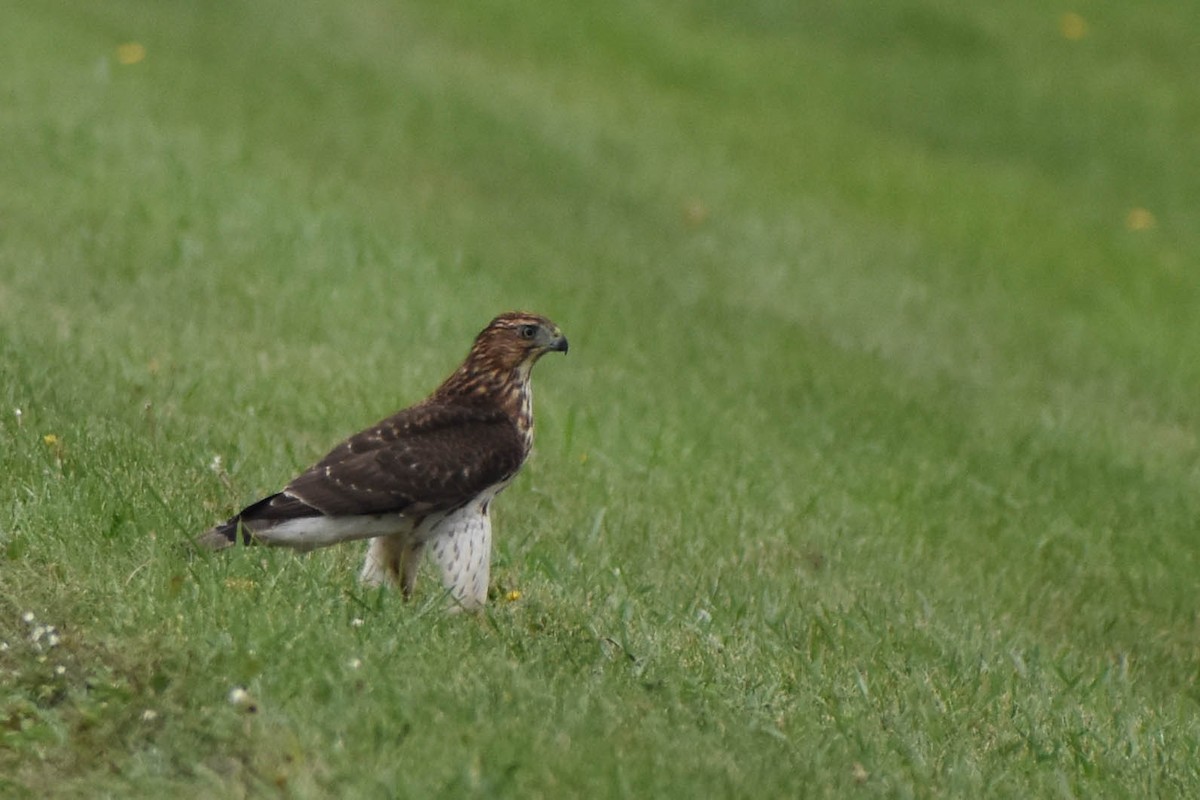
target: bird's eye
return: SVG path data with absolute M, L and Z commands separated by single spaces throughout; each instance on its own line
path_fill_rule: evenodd
M 537 330 L 537 326 L 530 324 L 520 326 L 519 331 L 520 336 L 524 339 L 532 339 L 536 336 Z

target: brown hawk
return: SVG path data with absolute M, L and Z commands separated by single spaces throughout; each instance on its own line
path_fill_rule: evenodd
M 567 352 L 568 342 L 557 326 L 542 316 L 514 311 L 497 317 L 478 335 L 463 364 L 426 399 L 345 440 L 279 492 L 257 502 L 197 537 L 199 545 L 218 550 L 238 542 L 290 547 L 302 551 L 358 539 L 371 539 L 360 577 L 368 585 L 400 585 L 406 599 L 412 592 L 421 557 L 427 549 L 441 572 L 442 582 L 456 608 L 479 609 L 487 599 L 491 541 L 490 503 L 512 481 L 530 452 L 533 436 L 531 369 L 540 356 L 552 351 Z

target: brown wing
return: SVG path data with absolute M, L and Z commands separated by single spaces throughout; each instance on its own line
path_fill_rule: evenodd
M 522 438 L 509 418 L 497 409 L 434 405 L 410 408 L 349 439 L 291 482 L 282 494 L 300 504 L 330 516 L 391 513 L 408 511 L 418 513 L 456 508 L 486 489 L 512 476 L 520 467 L 525 455 Z

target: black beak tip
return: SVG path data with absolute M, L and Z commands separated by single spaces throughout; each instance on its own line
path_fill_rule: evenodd
M 557 351 L 561 352 L 565 354 L 568 352 L 568 341 L 566 337 L 562 337 L 554 344 L 553 349 Z

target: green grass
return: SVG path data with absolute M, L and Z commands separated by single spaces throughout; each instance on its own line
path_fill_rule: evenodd
M 1189 2 L 1079 3 L 1087 35 L 1064 38 L 1058 9 L 1036 2 L 648 3 L 71 3 L 4 3 L 0 89 L 0 796 L 348 796 L 1180 797 L 1200 795 L 1200 448 L 1200 179 L 1200 27 Z M 454 366 L 481 325 L 509 307 L 549 314 L 571 338 L 572 354 L 537 367 L 538 449 L 497 508 L 492 603 L 482 618 L 445 618 L 428 575 L 413 603 L 356 586 L 357 545 L 302 556 L 257 549 L 187 559 L 180 544 L 313 461 L 341 437 L 424 395 Z M 144 44 L 144 61 L 121 65 L 118 46 Z M 237 685 L 254 697 L 254 713 L 227 702 Z M 1133 208 L 1153 214 L 1146 230 L 1126 223 Z

